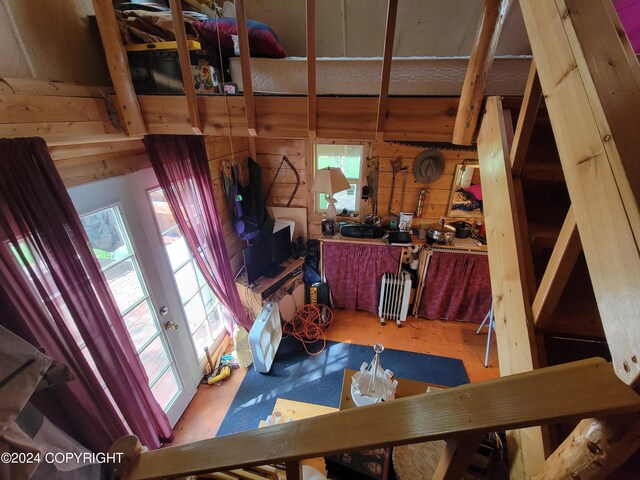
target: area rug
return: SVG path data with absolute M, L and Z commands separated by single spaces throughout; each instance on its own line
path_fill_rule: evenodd
M 276 355 L 271 370 L 268 374 L 259 374 L 251 365 L 216 435 L 221 436 L 257 428 L 260 420 L 265 420 L 271 413 L 278 398 L 317 404 L 332 407 L 339 407 L 344 369 L 359 369 L 363 361 L 370 363 L 374 355 L 373 347 L 345 343 L 327 342 L 327 348 L 318 356 L 308 356 L 301 343 L 292 337 L 283 338 Z M 397 377 L 449 386 L 457 386 L 469 382 L 462 360 L 457 359 L 390 349 L 385 349 L 381 356 L 381 363 L 383 368 L 392 370 Z

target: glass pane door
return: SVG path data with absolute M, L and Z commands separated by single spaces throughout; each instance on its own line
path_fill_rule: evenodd
M 162 239 L 175 283 L 179 292 L 181 302 L 187 321 L 193 344 L 198 360 L 202 361 L 205 356 L 204 348 L 213 345 L 223 331 L 224 325 L 223 319 L 224 308 L 206 282 L 177 225 L 161 188 L 149 190 L 148 195 L 155 215 L 157 226 Z
M 149 294 L 140 270 L 139 264 L 131 243 L 129 236 L 121 219 L 121 214 L 117 206 L 112 206 L 81 216 L 81 222 L 89 238 L 91 247 L 101 266 L 113 295 L 149 380 L 149 384 L 156 399 L 166 412 L 182 390 L 176 371 L 175 363 L 171 358 L 167 345 L 161 334 L 161 327 L 154 310 L 151 306 Z
M 146 190 L 135 175 L 127 175 L 69 188 L 69 193 L 88 235 L 91 247 L 102 268 L 112 293 L 146 371 L 151 388 L 158 402 L 163 406 L 172 425 L 176 423 L 195 394 L 202 372 L 194 355 L 187 323 L 183 313 L 179 295 L 170 273 L 163 268 L 165 253 L 158 235 L 147 235 L 148 230 L 155 228 L 155 221 L 148 202 L 138 202 L 139 197 L 146 198 Z M 152 186 L 158 185 L 150 169 L 145 175 Z

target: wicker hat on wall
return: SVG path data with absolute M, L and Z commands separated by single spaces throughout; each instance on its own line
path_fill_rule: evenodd
M 437 150 L 425 150 L 416 156 L 414 162 L 413 171 L 417 182 L 428 184 L 437 180 L 442 176 L 444 169 L 444 159 L 441 153 Z

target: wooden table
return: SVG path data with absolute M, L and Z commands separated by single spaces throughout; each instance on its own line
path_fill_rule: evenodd
M 441 388 L 448 388 L 444 386 L 408 379 L 396 378 L 398 382 L 395 398 L 401 398 L 423 393 L 426 393 L 428 387 Z M 340 405 L 340 410 L 356 407 L 351 397 L 351 378 L 358 370 L 344 369 Z

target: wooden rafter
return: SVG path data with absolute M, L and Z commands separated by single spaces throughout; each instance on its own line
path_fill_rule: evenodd
M 520 4 L 533 52 L 567 185 L 602 322 L 616 371 L 623 380 L 630 384 L 640 383 L 640 330 L 637 326 L 640 310 L 637 289 L 640 284 L 640 257 L 638 229 L 640 214 L 633 180 L 625 175 L 627 165 L 637 162 L 637 153 L 626 148 L 629 141 L 633 146 L 637 140 L 622 132 L 619 138 L 609 126 L 623 122 L 638 125 L 640 112 L 618 104 L 619 111 L 607 107 L 612 100 L 602 101 L 604 93 L 594 88 L 594 77 L 606 74 L 590 69 L 587 57 L 603 70 L 618 68 L 609 64 L 609 59 L 622 58 L 626 51 L 621 39 L 626 39 L 618 23 L 612 2 L 605 0 L 589 0 L 569 9 L 563 0 L 521 0 Z M 600 25 L 589 34 L 577 38 L 575 25 L 596 14 Z M 637 68 L 629 68 L 630 79 L 619 78 L 621 85 L 640 84 L 640 74 Z M 630 98 L 632 92 L 640 98 L 640 88 L 627 92 L 624 87 L 619 93 Z M 610 83 L 610 92 L 618 93 L 618 83 Z M 628 98 L 629 104 L 634 105 L 633 99 Z
M 388 5 L 383 56 L 382 72 L 381 77 L 380 91 L 378 101 L 376 128 L 375 136 L 377 140 L 382 140 L 384 135 L 385 121 L 387 113 L 387 107 L 393 49 L 397 12 L 398 4 L 398 0 L 389 0 Z
M 141 112 L 140 106 L 131 80 L 127 56 L 122 43 L 111 0 L 92 0 L 101 37 L 111 78 L 116 94 L 116 99 L 123 126 L 130 136 L 144 135 L 147 131 Z
M 476 35 L 474 47 L 469 62 L 464 82 L 454 128 L 452 141 L 454 144 L 469 145 L 473 143 L 478 122 L 486 84 L 502 28 L 511 0 L 485 0 L 485 5 Z
M 307 75 L 308 79 L 307 102 L 308 122 L 309 138 L 316 138 L 317 122 L 316 83 L 316 53 L 315 20 L 315 0 L 307 0 L 306 9 L 306 24 L 307 28 L 306 32 L 307 56 Z
M 170 4 L 173 23 L 181 72 L 183 83 L 183 88 L 186 99 L 190 122 L 194 133 L 198 134 L 202 134 L 201 124 L 191 65 L 181 4 L 180 0 L 170 0 Z
M 235 0 L 236 19 L 240 52 L 240 57 L 243 85 L 243 89 L 247 129 L 250 136 L 257 136 L 257 126 L 252 84 L 250 53 L 245 6 L 244 5 L 244 0 Z
M 510 153 L 512 172 L 514 176 L 520 176 L 523 170 L 525 159 L 541 99 L 542 92 L 534 60 L 532 60 L 521 109 L 514 136 L 514 141 Z
M 475 454 L 483 437 L 476 435 L 468 437 L 447 439 L 444 450 L 434 472 L 432 480 L 457 480 L 463 478 Z
M 524 263 L 523 244 L 516 206 L 511 167 L 508 151 L 507 135 L 500 97 L 488 97 L 478 140 L 478 154 L 483 192 L 484 213 L 487 230 L 488 252 L 500 370 L 502 376 L 538 368 L 539 363 L 530 307 L 530 299 Z M 526 432 L 516 431 L 507 433 L 520 445 L 516 457 L 512 458 L 511 470 L 513 478 L 528 478 L 541 466 L 545 458 L 544 443 L 541 429 L 537 428 Z
M 532 310 L 535 329 L 542 329 L 546 327 L 557 305 L 581 250 L 580 238 L 578 232 L 573 211 L 570 207 L 564 222 L 536 295 L 533 301 Z

